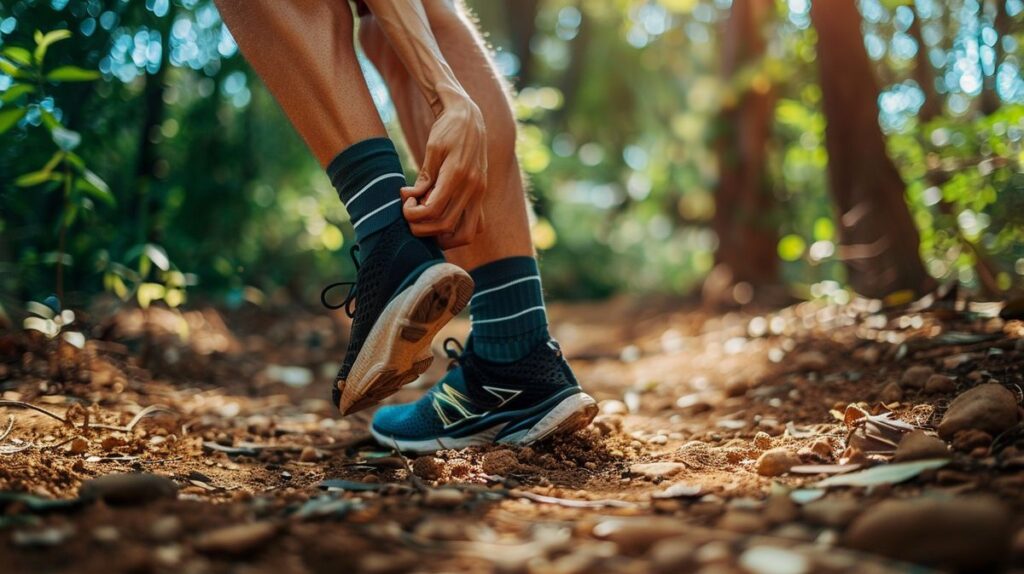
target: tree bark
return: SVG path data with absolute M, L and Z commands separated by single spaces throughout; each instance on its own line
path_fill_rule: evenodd
M 915 56 L 914 78 L 923 92 L 925 101 L 920 110 L 918 115 L 923 124 L 928 122 L 942 114 L 943 106 L 942 100 L 936 89 L 934 72 L 929 55 L 929 48 L 923 37 L 919 13 L 915 5 L 911 4 L 911 9 L 913 13 L 913 20 L 908 30 L 908 34 L 914 39 L 919 47 Z
M 811 17 L 818 34 L 817 51 L 825 117 L 830 190 L 837 208 L 841 244 L 839 252 L 846 265 L 850 287 L 865 296 L 882 298 L 897 292 L 908 291 L 921 295 L 935 284 L 926 271 L 919 252 L 919 234 L 905 200 L 905 184 L 887 153 L 885 140 L 878 123 L 877 99 L 879 91 L 863 41 L 860 26 L 861 18 L 854 0 L 832 0 L 812 3 Z
M 508 26 L 513 53 L 519 58 L 519 70 L 514 80 L 515 89 L 521 89 L 531 83 L 533 79 L 533 59 L 530 44 L 536 31 L 536 19 L 539 8 L 539 0 L 515 0 L 504 5 L 508 16 Z
M 717 265 L 726 269 L 734 283 L 746 282 L 755 286 L 776 283 L 778 278 L 777 230 L 771 217 L 775 204 L 772 188 L 765 172 L 774 98 L 770 84 L 763 78 L 732 89 L 736 95 L 724 104 L 719 121 L 721 133 L 717 142 L 720 175 L 715 197 L 715 213 L 712 224 L 718 238 L 715 260 Z M 759 63 L 765 52 L 763 28 L 773 9 L 773 0 L 734 0 L 729 18 L 725 23 L 721 74 L 724 82 L 735 84 L 739 73 Z

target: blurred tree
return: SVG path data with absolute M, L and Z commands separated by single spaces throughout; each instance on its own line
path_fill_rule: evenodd
M 887 152 L 886 143 L 878 123 L 878 88 L 860 31 L 861 18 L 855 0 L 832 0 L 812 3 L 811 17 L 818 35 L 817 50 L 823 106 L 826 119 L 826 143 L 830 189 L 838 211 L 838 225 L 841 243 L 840 256 L 847 268 L 849 285 L 864 296 L 883 298 L 899 293 L 897 300 L 906 300 L 905 294 L 919 294 L 931 288 L 933 281 L 926 271 L 919 252 L 920 238 L 904 197 L 906 186 Z
M 776 249 L 778 234 L 774 219 L 774 200 L 772 184 L 766 170 L 766 162 L 772 127 L 775 100 L 770 81 L 762 69 L 765 52 L 764 27 L 773 18 L 774 0 L 734 0 L 731 12 L 724 26 L 722 52 L 722 77 L 725 84 L 725 94 L 719 124 L 719 136 L 716 142 L 720 173 L 715 198 L 715 211 L 712 225 L 718 239 L 715 260 L 718 271 L 735 283 L 745 282 L 755 287 L 777 283 L 779 264 Z

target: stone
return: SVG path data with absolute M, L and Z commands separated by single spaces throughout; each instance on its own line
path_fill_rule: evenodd
M 173 480 L 163 476 L 146 473 L 126 473 L 106 475 L 85 481 L 79 489 L 79 498 L 90 501 L 101 500 L 112 505 L 122 505 L 126 506 L 143 504 L 163 498 L 176 498 L 178 487 Z
M 731 398 L 744 396 L 749 388 L 749 384 L 746 380 L 740 379 L 736 379 L 728 382 L 725 387 L 724 391 L 726 396 Z
M 267 520 L 219 528 L 201 533 L 195 538 L 193 545 L 196 550 L 205 553 L 240 555 L 255 551 L 275 537 L 278 532 L 278 525 Z
M 423 502 L 425 506 L 436 508 L 445 508 L 450 509 L 460 506 L 465 500 L 465 493 L 459 489 L 451 488 L 438 488 L 428 490 L 424 495 Z
M 484 454 L 481 459 L 481 467 L 484 473 L 490 475 L 507 476 L 520 468 L 520 462 L 513 451 L 506 449 L 501 449 Z
M 804 518 L 812 524 L 833 528 L 840 528 L 845 526 L 857 516 L 863 509 L 863 503 L 855 499 L 839 498 L 822 498 L 803 505 L 802 510 Z
M 900 560 L 960 571 L 979 571 L 987 569 L 1003 560 L 1010 550 L 1012 531 L 1011 526 L 1012 518 L 1010 508 L 997 498 L 985 496 L 941 499 L 921 497 L 907 500 L 887 500 L 870 507 L 850 527 L 845 538 L 845 544 L 853 548 L 879 554 Z
M 970 452 L 980 448 L 987 449 L 991 445 L 993 438 L 991 435 L 985 432 L 973 429 L 968 429 L 957 432 L 954 436 L 952 443 L 953 448 L 958 451 L 966 452 Z
M 904 462 L 917 460 L 950 458 L 950 454 L 944 441 L 921 430 L 915 430 L 903 436 L 893 456 L 893 462 Z
M 87 440 L 81 437 L 75 437 L 70 443 L 67 450 L 68 454 L 82 454 L 86 452 L 88 448 L 89 444 Z
M 315 448 L 311 446 L 307 446 L 302 449 L 299 458 L 299 462 L 314 462 L 321 459 L 322 457 L 321 453 Z
M 920 389 L 924 387 L 927 381 L 935 372 L 931 366 L 923 365 L 914 365 L 904 371 L 900 380 L 900 384 L 905 388 L 916 389 Z
M 671 538 L 677 538 L 685 534 L 690 530 L 681 520 L 665 517 L 648 517 L 644 518 L 612 518 L 601 521 L 593 527 L 592 534 L 597 538 L 614 542 L 622 554 L 635 555 L 643 554 L 654 544 L 664 539 Z
M 718 528 L 738 533 L 751 534 L 759 532 L 765 529 L 767 525 L 764 517 L 753 511 L 733 508 L 728 510 L 719 520 L 717 524 Z
M 622 420 L 621 415 L 597 415 L 594 419 L 592 424 L 601 436 L 610 436 L 622 430 Z
M 166 542 L 174 540 L 181 534 L 182 528 L 181 520 L 176 516 L 170 515 L 155 519 L 150 526 L 150 535 L 152 539 L 158 542 Z
M 903 399 L 903 388 L 899 383 L 891 382 L 884 386 L 879 395 L 879 400 L 886 404 L 898 402 Z
M 441 479 L 445 471 L 445 463 L 442 459 L 432 456 L 422 456 L 415 459 L 412 464 L 413 473 L 417 476 L 423 479 L 432 481 Z
M 742 553 L 739 559 L 739 565 L 747 572 L 751 574 L 805 574 L 811 571 L 811 562 L 807 557 L 793 550 L 774 546 L 758 545 L 749 548 Z
M 826 460 L 831 460 L 834 456 L 834 448 L 831 442 L 826 438 L 820 438 L 815 440 L 809 448 L 814 454 Z
M 608 415 L 625 415 L 629 413 L 629 410 L 625 403 L 621 401 L 612 399 L 613 400 L 604 400 L 599 402 L 600 413 Z
M 753 441 L 755 447 L 759 450 L 767 450 L 771 448 L 772 442 L 771 436 L 761 430 L 755 434 Z
M 773 448 L 763 453 L 757 460 L 755 466 L 757 473 L 763 476 L 779 476 L 788 472 L 794 466 L 801 464 L 800 458 L 794 453 L 785 448 Z
M 787 493 L 778 493 L 770 496 L 767 500 L 762 511 L 762 515 L 770 524 L 781 524 L 794 521 L 799 516 L 799 508 Z
M 797 355 L 794 360 L 794 365 L 797 370 L 802 371 L 810 371 L 814 372 L 821 371 L 827 368 L 829 361 L 827 357 L 822 353 L 818 351 L 806 351 Z
M 934 374 L 925 382 L 925 392 L 932 394 L 950 394 L 956 391 L 956 384 L 954 378 L 941 374 Z
M 647 555 L 652 570 L 658 574 L 674 574 L 678 572 L 690 571 L 689 566 L 693 563 L 697 545 L 686 536 L 661 539 L 651 547 Z
M 675 462 L 657 462 L 653 463 L 641 463 L 630 465 L 630 473 L 652 479 L 666 478 L 671 477 L 681 472 L 686 468 L 684 464 Z
M 942 438 L 949 440 L 959 431 L 970 429 L 986 432 L 994 436 L 1016 425 L 1018 421 L 1017 399 L 1014 393 L 1000 384 L 988 383 L 975 387 L 960 395 L 952 401 L 938 428 L 939 434 Z

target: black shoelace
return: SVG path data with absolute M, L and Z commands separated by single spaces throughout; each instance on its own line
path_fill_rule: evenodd
M 333 310 L 344 308 L 346 315 L 351 318 L 354 318 L 355 312 L 354 305 L 356 297 L 357 287 L 357 281 L 343 281 L 327 285 L 321 292 L 321 302 L 324 307 Z M 332 289 L 348 285 L 349 289 L 341 304 L 332 304 L 328 302 L 327 297 L 329 293 Z M 359 245 L 357 244 L 350 249 L 350 256 L 354 263 L 357 273 L 360 267 L 360 264 L 356 254 L 359 250 Z

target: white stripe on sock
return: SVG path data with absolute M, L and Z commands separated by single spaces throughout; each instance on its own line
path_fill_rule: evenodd
M 499 322 L 516 318 L 533 311 L 539 310 L 544 311 L 546 317 L 545 306 L 536 306 L 508 316 L 490 319 L 484 319 L 478 320 L 472 317 L 471 318 L 471 322 L 476 325 Z
M 476 297 L 497 291 L 511 286 L 517 284 L 533 280 L 540 281 L 540 277 L 538 275 L 517 279 L 502 285 L 477 292 L 472 296 L 471 300 L 476 299 Z
M 379 176 L 368 183 L 349 199 L 349 200 L 345 205 L 347 209 L 361 194 L 362 194 L 377 183 L 383 180 L 396 177 L 405 178 L 404 174 L 396 173 L 390 173 Z
M 360 224 L 364 222 L 369 218 L 381 211 L 393 205 L 401 202 L 401 198 L 398 198 L 383 205 L 372 211 L 361 218 L 353 224 L 353 228 L 357 228 Z

